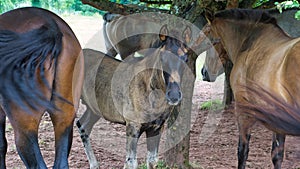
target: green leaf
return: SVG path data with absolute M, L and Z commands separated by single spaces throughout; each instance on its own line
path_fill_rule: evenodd
M 269 2 L 269 0 L 256 0 L 256 2 L 251 6 L 254 8 L 256 8 L 262 5 L 267 2 Z

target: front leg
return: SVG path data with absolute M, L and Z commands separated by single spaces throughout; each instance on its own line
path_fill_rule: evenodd
M 148 152 L 147 157 L 147 168 L 150 169 L 155 169 L 157 167 L 158 157 L 158 152 L 159 144 L 161 136 L 161 132 L 163 129 L 163 127 L 161 126 L 158 128 L 151 128 L 147 130 L 146 129 L 146 133 L 147 141 L 146 139 L 147 144 L 147 148 Z
M 137 124 L 132 124 L 128 123 L 127 125 L 126 123 L 126 161 L 124 167 L 124 169 L 136 169 L 138 168 L 138 164 L 136 156 L 137 152 L 137 143 L 139 138 L 141 134 L 141 125 Z
M 271 154 L 272 156 L 272 160 L 274 167 L 274 169 L 281 169 L 281 165 L 283 160 L 284 154 L 284 147 L 285 139 L 285 135 L 280 134 L 276 133 L 273 133 L 272 150 Z

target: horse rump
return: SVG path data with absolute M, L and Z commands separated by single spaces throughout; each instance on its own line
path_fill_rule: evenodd
M 296 135 L 296 136 L 300 135 L 300 107 L 298 103 L 294 101 L 293 96 L 288 92 L 290 97 L 293 102 L 289 103 L 282 98 L 262 87 L 256 84 L 252 84 L 244 88 L 247 90 L 247 94 L 253 98 L 256 98 L 264 102 L 264 104 L 254 103 L 249 100 L 250 99 L 245 99 L 244 103 L 236 102 L 237 108 L 243 112 L 255 118 L 264 124 L 268 128 L 278 133 L 292 135 Z
M 62 49 L 62 34 L 56 22 L 52 19 L 48 19 L 49 21 L 40 27 L 23 33 L 19 33 L 8 30 L 0 30 L 0 80 L 1 78 L 0 87 L 0 93 L 4 101 L 16 104 L 26 111 L 29 111 L 28 107 L 36 110 L 41 107 L 44 107 L 49 110 L 55 109 L 55 107 L 40 89 L 39 91 L 40 85 L 39 81 L 42 82 L 50 91 L 50 87 L 45 75 L 46 70 L 45 65 L 47 59 L 50 59 L 50 64 L 55 63 Z

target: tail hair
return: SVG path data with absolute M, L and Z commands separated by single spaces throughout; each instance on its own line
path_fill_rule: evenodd
M 275 93 L 268 90 L 260 86 L 256 85 L 250 85 L 246 87 L 247 92 L 248 96 L 254 97 L 259 99 L 264 102 L 264 104 L 254 103 L 246 99 L 245 98 L 246 102 L 240 103 L 236 102 L 236 105 L 240 110 L 262 122 L 266 127 L 278 133 L 292 135 L 300 135 L 300 107 L 298 103 L 294 99 L 293 95 L 286 90 L 292 101 L 292 103 L 289 103 Z
M 62 37 L 63 35 L 54 19 L 49 19 L 49 22 L 36 29 L 31 30 L 23 33 L 19 33 L 7 30 L 0 30 L 0 80 L 1 78 L 0 87 L 0 93 L 2 96 L 4 101 L 8 102 L 12 102 L 18 105 L 27 111 L 31 108 L 36 110 L 42 106 L 49 110 L 55 109 L 54 104 L 49 101 L 39 88 L 39 79 L 50 89 L 50 87 L 45 77 L 45 69 L 44 65 L 46 60 L 50 57 L 51 63 L 56 64 L 57 59 L 61 52 L 62 48 Z

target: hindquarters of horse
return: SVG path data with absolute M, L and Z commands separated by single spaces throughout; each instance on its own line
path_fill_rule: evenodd
M 60 53 L 57 58 L 56 63 L 49 59 L 44 62 L 45 75 L 48 85 L 43 81 L 39 81 L 39 87 L 48 100 L 47 101 L 52 102 L 56 108 L 49 112 L 53 123 L 55 134 L 55 160 L 53 168 L 63 168 L 68 167 L 68 162 L 67 160 L 71 146 L 73 133 L 72 131 L 75 114 L 78 108 L 83 80 L 84 66 L 83 57 L 80 44 L 69 26 L 59 17 L 53 13 L 43 9 L 29 7 L 31 8 L 22 8 L 7 12 L 0 16 L 0 30 L 7 30 L 19 33 L 26 33 L 33 30 L 38 29 L 44 25 L 50 25 L 49 22 L 55 22 L 62 35 L 62 48 Z M 10 103 L 10 111 L 6 111 L 14 129 L 16 136 L 16 143 L 18 151 L 27 168 L 33 168 L 31 167 L 42 168 L 46 166 L 43 160 L 38 147 L 37 132 L 39 121 L 45 111 L 42 107 L 37 110 L 32 110 L 30 113 L 22 110 L 20 106 L 12 103 Z M 35 76 L 41 76 L 37 72 Z M 1 139 L 0 143 L 4 143 Z M 37 77 L 38 79 L 42 77 Z

